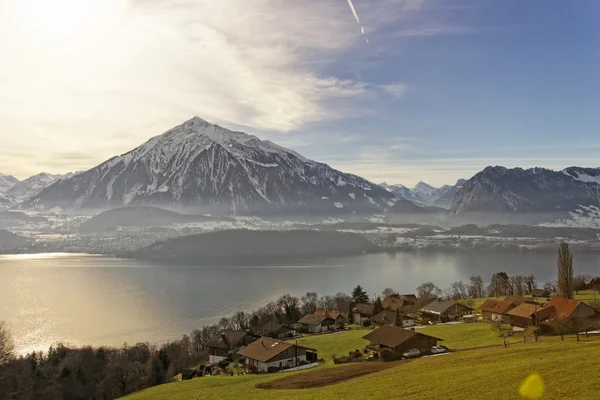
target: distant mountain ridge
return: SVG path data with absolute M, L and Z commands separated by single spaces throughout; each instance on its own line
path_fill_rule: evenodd
M 10 188 L 11 188 L 20 181 L 12 175 L 6 175 L 0 172 L 0 194 L 6 194 Z
M 439 188 L 436 188 L 422 181 L 421 181 L 412 189 L 400 184 L 391 185 L 384 182 L 379 185 L 399 197 L 413 202 L 417 202 L 426 205 L 448 209 L 452 203 L 454 196 L 466 181 L 465 179 L 459 179 L 455 185 L 445 185 Z
M 14 198 L 18 201 L 23 201 L 28 199 L 32 196 L 35 195 L 45 188 L 63 177 L 69 177 L 73 174 L 62 175 L 58 174 L 51 174 L 43 172 L 18 182 L 9 189 L 6 194 Z
M 31 209 L 50 209 L 56 206 L 65 209 L 107 209 L 131 205 L 148 205 L 240 214 L 261 212 L 290 211 L 337 213 L 365 213 L 384 212 L 393 207 L 397 200 L 396 196 L 363 178 L 338 171 L 325 164 L 309 160 L 295 152 L 248 134 L 228 130 L 196 117 L 148 141 L 130 152 L 112 158 L 96 167 L 67 179 L 57 181 L 29 199 L 21 206 Z
M 486 168 L 467 181 L 457 193 L 447 215 L 465 215 L 471 213 L 487 213 L 526 214 L 545 213 L 549 215 L 565 214 L 584 206 L 600 206 L 600 168 L 590 168 L 570 167 L 560 171 L 541 168 L 524 169 L 520 168 L 509 169 L 501 166 L 490 167 Z

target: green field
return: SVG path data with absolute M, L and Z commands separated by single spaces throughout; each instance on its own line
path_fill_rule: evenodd
M 434 325 L 418 329 L 418 331 L 433 336 L 443 339 L 442 344 L 452 350 L 458 350 L 470 348 L 494 345 L 503 345 L 503 339 L 499 337 L 497 331 L 492 330 L 490 323 L 476 322 L 474 323 L 468 323 L 452 325 Z M 522 341 L 522 337 L 515 337 L 512 341 Z
M 132 400 L 176 399 L 217 399 L 221 400 L 254 398 L 267 400 L 284 398 L 294 400 L 346 398 L 344 399 L 383 399 L 400 398 L 408 400 L 443 399 L 451 400 L 506 399 L 520 399 L 518 392 L 521 382 L 532 373 L 540 373 L 546 385 L 544 400 L 560 400 L 567 399 L 590 400 L 600 398 L 600 381 L 597 371 L 597 360 L 600 355 L 600 339 L 592 338 L 576 342 L 573 337 L 567 337 L 564 343 L 558 338 L 547 338 L 542 341 L 512 345 L 507 348 L 499 347 L 466 351 L 435 357 L 416 359 L 383 371 L 328 386 L 310 389 L 267 390 L 255 388 L 256 384 L 295 374 L 303 374 L 307 372 L 283 374 L 208 377 L 154 387 L 127 397 Z M 342 365 L 331 368 L 344 368 Z

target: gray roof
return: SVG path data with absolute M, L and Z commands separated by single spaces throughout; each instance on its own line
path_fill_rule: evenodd
M 454 301 L 443 301 L 435 300 L 427 305 L 420 309 L 419 311 L 434 314 L 443 314 L 451 308 L 452 306 L 457 305 L 467 308 L 469 308 Z
M 280 323 L 274 322 L 268 322 L 262 327 L 260 332 L 259 333 L 267 332 L 268 333 L 284 333 L 289 332 L 294 330 L 294 328 L 292 328 L 286 325 Z

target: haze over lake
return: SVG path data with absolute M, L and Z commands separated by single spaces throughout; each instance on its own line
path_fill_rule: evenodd
M 49 345 L 62 342 L 78 345 L 90 344 L 119 346 L 126 342 L 132 344 L 140 341 L 159 342 L 176 339 L 198 327 L 216 322 L 221 317 L 239 310 L 250 311 L 286 293 L 300 295 L 313 290 L 320 295 L 349 292 L 360 283 L 372 296 L 388 286 L 402 292 L 413 292 L 420 283 L 431 280 L 443 289 L 456 280 L 467 281 L 470 275 L 481 275 L 487 281 L 493 272 L 504 271 L 510 275 L 534 273 L 538 283 L 556 279 L 555 253 L 376 253 L 363 256 L 324 258 L 308 263 L 262 267 L 177 267 L 156 265 L 139 261 L 81 254 L 59 254 L 0 256 L 0 319 L 8 322 L 19 351 L 46 350 Z M 575 274 L 600 274 L 600 254 L 575 254 Z

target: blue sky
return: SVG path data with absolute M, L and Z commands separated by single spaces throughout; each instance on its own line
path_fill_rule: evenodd
M 243 130 L 292 148 L 306 156 L 378 182 L 399 183 L 411 186 L 422 180 L 437 186 L 470 176 L 488 165 L 561 168 L 572 165 L 598 166 L 600 116 L 595 111 L 600 95 L 600 36 L 596 21 L 600 8 L 598 1 L 497 1 L 353 0 L 354 6 L 366 33 L 367 43 L 345 0 L 324 0 L 319 2 L 262 0 L 248 1 L 156 0 L 57 0 L 56 7 L 40 13 L 39 0 L 5 0 L 0 18 L 0 47 L 14 62 L 0 67 L 0 85 L 6 89 L 0 96 L 0 141 L 14 144 L 0 153 L 0 171 L 22 177 L 41 171 L 58 173 L 87 168 L 133 147 L 194 115 L 227 127 Z

